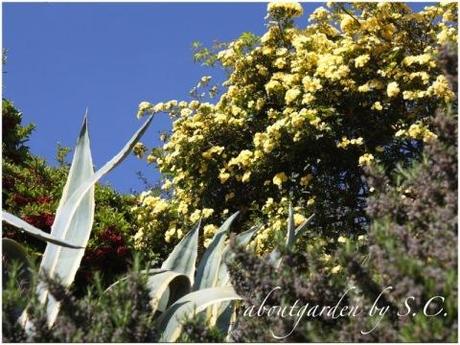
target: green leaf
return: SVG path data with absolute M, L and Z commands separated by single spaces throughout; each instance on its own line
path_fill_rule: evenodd
M 40 267 L 40 271 L 49 275 L 50 277 L 59 279 L 63 286 L 68 286 L 72 283 L 74 279 L 84 253 L 84 249 L 89 239 L 93 223 L 95 203 L 94 196 L 94 187 L 92 186 L 82 194 L 73 214 L 66 212 L 65 206 L 69 201 L 72 194 L 76 192 L 83 183 L 94 175 L 94 172 L 88 132 L 87 117 L 85 116 L 78 140 L 69 173 L 57 211 L 55 220 L 51 229 L 51 235 L 68 241 L 77 244 L 82 249 L 72 249 L 59 247 L 53 244 L 48 244 L 45 250 Z M 43 304 L 47 298 L 47 310 L 48 322 L 50 326 L 54 323 L 59 309 L 59 303 L 48 292 L 43 283 L 38 285 L 39 299 Z
M 216 327 L 224 334 L 228 335 L 231 328 L 232 321 L 235 317 L 235 313 L 234 306 L 235 302 L 233 301 L 227 301 L 219 304 L 219 307 L 223 307 L 221 312 L 219 308 L 219 312 L 216 323 Z
M 223 255 L 223 259 L 220 264 L 217 282 L 215 286 L 224 286 L 228 285 L 229 281 L 229 277 L 226 262 L 231 259 L 231 254 L 228 244 L 225 248 Z M 235 237 L 235 241 L 237 246 L 243 246 L 243 247 L 247 246 L 257 231 L 260 230 L 261 226 L 254 226 L 247 230 L 239 234 Z
M 304 231 L 307 229 L 307 225 L 310 223 L 314 216 L 314 214 L 313 214 L 308 218 L 301 224 L 296 228 L 295 233 L 295 240 L 296 240 L 303 235 Z
M 256 226 L 258 225 L 251 227 L 250 229 L 237 235 L 235 239 L 236 243 L 236 245 L 241 246 L 247 246 L 253 237 L 255 233 L 259 231 L 261 228 L 261 226 Z
M 2 238 L 2 260 L 4 273 L 6 273 L 3 278 L 5 280 L 3 281 L 4 287 L 7 283 L 8 277 L 8 266 L 14 262 L 16 262 L 20 264 L 18 275 L 19 282 L 21 286 L 29 286 L 32 279 L 32 264 L 24 248 L 17 242 L 11 239 L 7 238 Z
M 194 229 L 189 232 L 176 246 L 168 257 L 163 263 L 161 267 L 162 269 L 174 271 L 186 275 L 189 279 L 192 285 L 194 281 L 194 276 L 196 267 L 196 263 L 198 251 L 198 240 L 199 232 L 201 224 L 201 219 L 196 225 Z
M 159 342 L 174 342 L 180 334 L 182 327 L 181 323 L 188 317 L 191 317 L 194 313 L 198 313 L 204 310 L 211 305 L 228 301 L 237 300 L 241 300 L 232 287 L 219 287 L 200 290 L 188 294 L 177 301 L 169 308 L 165 311 L 158 320 L 159 328 L 164 330 Z
M 182 297 L 189 293 L 191 288 L 191 284 L 189 279 L 186 275 L 172 271 L 165 271 L 150 275 L 148 279 L 147 285 L 150 291 L 149 295 L 151 299 L 150 303 L 153 311 L 159 310 L 163 312 L 168 307 Z
M 72 248 L 81 248 L 81 247 L 62 240 L 58 239 L 47 233 L 33 226 L 19 218 L 8 212 L 2 209 L 2 220 L 17 228 L 18 228 L 26 232 L 32 236 L 41 240 L 56 244 L 62 246 Z
M 229 325 L 233 312 L 232 302 L 225 302 L 213 307 L 213 312 L 217 318 L 217 324 L 220 330 L 229 329 Z M 231 285 L 230 282 L 230 278 L 227 267 L 227 263 L 231 258 L 231 254 L 229 246 L 227 245 L 224 251 L 223 258 L 219 268 L 218 279 L 215 287 L 222 287 Z M 251 240 L 256 232 L 261 229 L 261 226 L 254 226 L 247 230 L 237 235 L 235 239 L 236 245 L 246 247 Z
M 286 245 L 289 249 L 295 242 L 295 240 L 299 238 L 303 233 L 307 227 L 306 227 L 314 217 L 314 213 L 294 230 L 294 221 L 292 208 L 290 204 L 289 209 L 288 229 L 286 237 Z M 282 260 L 280 252 L 276 247 L 270 254 L 269 260 L 277 269 L 280 265 Z
M 286 245 L 289 249 L 294 243 L 295 235 L 295 228 L 294 217 L 293 212 L 292 205 L 290 202 L 289 206 L 288 223 L 287 229 L 286 244 Z
M 216 286 L 216 282 L 217 282 L 220 264 L 222 260 L 225 241 L 228 231 L 234 219 L 238 216 L 239 212 L 236 212 L 227 219 L 218 230 L 214 236 L 209 246 L 203 256 L 198 267 L 193 290 L 196 290 L 208 288 Z
M 112 170 L 126 158 L 136 143 L 145 132 L 149 126 L 153 118 L 152 114 L 145 123 L 141 127 L 131 138 L 126 145 L 122 148 L 120 152 L 95 173 L 88 178 L 75 190 L 64 204 L 61 211 L 65 216 L 55 220 L 53 227 L 60 229 L 64 229 L 68 228 L 69 224 L 86 193 L 90 190 L 99 179 Z

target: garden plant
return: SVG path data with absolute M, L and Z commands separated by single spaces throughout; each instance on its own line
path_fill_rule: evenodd
M 202 76 L 187 100 L 141 100 L 136 115 L 144 123 L 117 155 L 96 171 L 93 165 L 88 132 L 89 118 L 86 114 L 74 149 L 57 147 L 57 166 L 51 166 L 25 146 L 35 126 L 22 124 L 23 116 L 7 98 L 2 101 L 2 184 L 3 342 L 458 342 L 458 280 L 457 137 L 458 133 L 457 2 L 432 3 L 419 11 L 402 2 L 329 2 L 315 9 L 304 24 L 302 3 L 278 1 L 267 4 L 266 32 L 260 36 L 247 32 L 232 41 L 207 46 L 195 41 L 192 46 L 194 60 L 225 75 L 223 85 L 216 84 L 212 75 Z M 125 195 L 98 181 L 132 153 L 160 172 L 161 186 Z M 155 147 L 144 133 L 158 113 L 167 113 L 172 123 L 171 131 L 161 134 L 162 145 Z M 71 150 L 74 154 L 70 164 L 65 160 Z

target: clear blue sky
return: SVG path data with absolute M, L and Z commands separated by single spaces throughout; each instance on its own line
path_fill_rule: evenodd
M 55 165 L 56 143 L 73 147 L 85 108 L 89 107 L 90 130 L 94 163 L 98 168 L 121 147 L 141 123 L 135 116 L 138 103 L 144 100 L 155 102 L 172 99 L 188 99 L 188 92 L 203 74 L 213 74 L 210 70 L 192 62 L 191 43 L 197 40 L 209 45 L 215 40 L 228 41 L 238 37 L 244 30 L 259 34 L 264 32 L 265 3 L 72 3 L 3 3 L 3 47 L 8 50 L 8 60 L 3 77 L 3 96 L 11 100 L 23 112 L 25 123 L 34 122 L 37 127 L 29 143 L 31 150 Z M 141 171 L 152 182 L 158 181 L 159 176 L 152 166 L 147 166 L 146 162 L 131 156 L 103 180 L 122 192 L 141 191 L 143 186 L 136 176 L 136 171 Z M 143 139 L 148 146 L 158 145 L 158 131 L 171 128 L 169 119 L 164 116 L 156 118 Z M 304 17 L 298 20 L 304 25 L 308 14 L 318 7 L 319 3 L 304 3 Z

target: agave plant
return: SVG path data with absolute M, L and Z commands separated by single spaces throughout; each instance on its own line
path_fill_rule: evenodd
M 136 143 L 148 128 L 152 120 L 152 115 L 132 137 L 119 153 L 95 173 L 93 167 L 88 130 L 87 114 L 85 114 L 83 124 L 78 138 L 69 173 L 56 213 L 55 219 L 51 229 L 51 234 L 46 233 L 15 216 L 3 210 L 2 215 L 2 220 L 24 231 L 37 238 L 48 242 L 40 266 L 40 272 L 45 273 L 52 278 L 58 278 L 64 286 L 68 286 L 73 282 L 91 233 L 94 216 L 94 185 L 102 177 L 113 169 L 126 158 Z M 49 327 L 53 325 L 59 310 L 59 303 L 48 292 L 44 284 L 39 284 L 37 291 L 40 301 L 47 304 L 47 315 Z M 16 243 L 3 241 L 3 244 L 9 244 L 10 252 L 16 252 L 15 256 L 21 256 L 21 247 Z M 25 310 L 19 321 L 29 330 L 32 326 L 28 320 L 27 313 Z
M 179 338 L 182 327 L 181 322 L 197 313 L 206 311 L 207 320 L 210 325 L 217 326 L 223 333 L 228 333 L 234 312 L 232 301 L 242 299 L 234 290 L 231 285 L 226 263 L 231 259 L 229 247 L 225 242 L 231 225 L 238 214 L 237 211 L 225 221 L 213 237 L 209 246 L 203 255 L 197 267 L 198 245 L 200 222 L 180 241 L 159 269 L 153 269 L 148 272 L 148 286 L 150 290 L 151 306 L 152 310 L 159 315 L 156 322 L 161 335 L 160 342 L 174 342 Z M 290 206 L 286 244 L 289 248 L 306 228 L 312 217 L 304 221 L 298 228 L 294 227 L 292 207 Z M 246 246 L 259 228 L 255 226 L 235 237 L 236 245 Z M 270 256 L 274 265 L 278 266 L 282 262 L 279 250 L 274 250 Z
M 225 243 L 230 227 L 239 212 L 236 212 L 225 221 L 216 233 L 207 249 L 203 255 L 197 267 L 199 235 L 201 220 L 194 227 L 176 246 L 162 265 L 161 268 L 149 270 L 147 283 L 150 293 L 150 306 L 153 312 L 158 316 L 156 320 L 157 326 L 162 332 L 161 341 L 170 342 L 176 340 L 180 334 L 182 320 L 191 314 L 201 312 L 210 306 L 228 301 L 241 299 L 228 283 L 229 281 L 224 260 L 228 252 L 228 248 Z M 236 236 L 240 244 L 247 244 L 258 228 L 254 227 Z M 209 315 L 211 320 L 217 320 L 218 316 L 223 314 L 222 308 L 213 308 Z M 121 282 L 117 281 L 106 290 L 110 290 Z

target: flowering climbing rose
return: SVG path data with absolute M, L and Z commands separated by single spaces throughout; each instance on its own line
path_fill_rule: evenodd
M 201 217 L 206 228 L 205 239 L 209 239 L 218 225 L 232 212 L 240 210 L 241 229 L 246 229 L 256 221 L 265 224 L 253 244 L 260 253 L 269 250 L 277 233 L 285 230 L 288 203 L 292 200 L 297 218 L 315 213 L 313 227 L 332 237 L 344 231 L 360 234 L 365 218 L 362 199 L 366 190 L 361 167 L 378 162 L 391 162 L 398 148 L 437 139 L 430 130 L 431 110 L 452 100 L 454 96 L 437 61 L 438 48 L 447 44 L 457 45 L 457 5 L 453 2 L 429 6 L 419 12 L 414 12 L 404 3 L 331 3 L 314 11 L 307 20 L 298 18 L 299 26 L 294 25 L 294 18 L 303 15 L 300 3 L 275 2 L 268 5 L 267 31 L 260 37 L 246 34 L 222 47 L 214 54 L 215 62 L 229 72 L 223 92 L 215 100 L 198 97 L 190 102 L 174 100 L 155 104 L 140 103 L 139 113 L 167 112 L 173 121 L 172 130 L 162 147 L 153 149 L 147 159 L 170 181 L 164 186 L 171 198 L 140 197 L 136 209 L 139 231 L 135 241 L 140 248 L 149 248 L 154 238 L 162 237 L 167 242 L 179 240 L 195 221 Z M 198 85 L 210 87 L 213 79 L 207 78 Z

